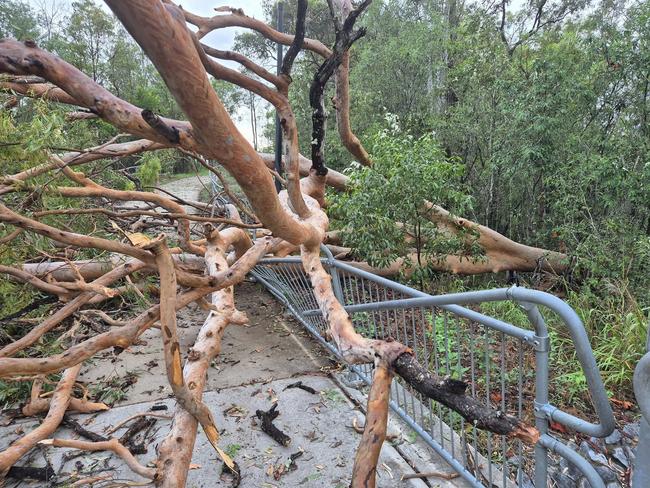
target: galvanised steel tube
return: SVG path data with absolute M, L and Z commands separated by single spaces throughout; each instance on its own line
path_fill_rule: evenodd
M 525 330 L 494 318 L 457 305 L 443 305 L 437 302 L 448 300 L 436 300 L 443 297 L 432 296 L 426 298 L 408 299 L 344 306 L 344 309 L 350 314 L 357 312 L 370 311 L 391 310 L 409 308 L 417 308 L 434 306 L 470 320 L 475 321 L 513 337 L 532 343 L 535 335 L 532 331 Z M 320 315 L 320 310 L 314 309 L 303 312 L 304 316 Z M 417 306 L 410 306 L 415 299 Z
M 612 433 L 615 428 L 615 420 L 593 352 L 583 324 L 576 312 L 562 300 L 550 294 L 544 292 L 522 288 L 514 287 L 508 289 L 508 295 L 513 299 L 520 302 L 529 302 L 545 306 L 560 316 L 569 330 L 572 339 L 589 388 L 595 410 L 601 423 L 593 424 L 549 405 L 543 407 L 549 418 L 566 426 L 591 436 L 598 437 L 605 437 Z
M 539 443 L 543 444 L 546 448 L 555 452 L 565 458 L 579 469 L 586 478 L 592 488 L 605 488 L 605 484 L 592 465 L 585 459 L 576 452 L 553 437 L 546 434 L 541 437 Z M 638 488 L 642 488 L 640 484 Z
M 542 436 L 548 434 L 549 421 L 542 408 L 549 403 L 549 354 L 550 346 L 548 332 L 545 322 L 537 307 L 531 303 L 521 303 L 527 314 L 529 321 L 535 329 L 538 343 L 535 349 L 535 362 L 536 366 L 535 375 L 535 425 Z M 535 446 L 535 486 L 546 486 L 548 475 L 548 460 L 547 449 L 543 443 L 539 442 Z

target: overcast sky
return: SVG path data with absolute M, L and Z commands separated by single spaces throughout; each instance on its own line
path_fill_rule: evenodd
M 264 20 L 263 10 L 260 1 L 252 0 L 221 1 L 191 0 L 175 2 L 190 12 L 203 16 L 209 17 L 215 15 L 214 8 L 221 6 L 231 6 L 243 9 L 246 15 L 254 17 L 261 20 Z M 236 33 L 244 30 L 239 28 L 224 28 L 213 32 L 207 36 L 205 40 L 209 45 L 223 49 L 227 49 L 231 47 Z
M 261 1 L 253 0 L 234 0 L 230 1 L 224 0 L 186 0 L 180 1 L 176 0 L 176 3 L 191 12 L 202 16 L 209 17 L 215 15 L 214 8 L 221 6 L 231 6 L 244 9 L 245 14 L 262 20 L 264 16 Z M 208 38 L 211 44 L 222 49 L 226 49 L 230 48 L 237 32 L 243 30 L 239 28 L 233 27 L 231 28 L 225 28 L 211 34 Z M 58 7 L 64 6 L 67 10 L 71 9 L 72 0 L 27 0 L 35 9 L 39 9 L 44 5 L 49 9 L 54 5 Z M 93 0 L 96 4 L 101 5 L 108 11 L 110 11 L 104 2 L 100 0 Z

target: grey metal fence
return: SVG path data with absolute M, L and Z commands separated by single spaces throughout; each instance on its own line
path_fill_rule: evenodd
M 590 436 L 605 437 L 613 431 L 616 423 L 582 323 L 574 311 L 560 299 L 547 293 L 516 287 L 433 296 L 358 269 L 336 260 L 324 246 L 323 262 L 332 278 L 335 294 L 351 315 L 356 330 L 366 337 L 381 338 L 391 337 L 412 348 L 420 362 L 439 375 L 449 375 L 467 380 L 470 394 L 504 411 L 536 425 L 543 436 L 534 448 L 501 436 L 479 430 L 451 410 L 423 397 L 400 379 L 395 379 L 390 407 L 433 449 L 449 463 L 472 487 L 509 487 L 523 484 L 524 477 L 532 476 L 536 487 L 547 487 L 549 450 L 565 458 L 579 469 L 594 488 L 605 487 L 604 483 L 590 463 L 549 433 L 549 423 L 553 421 Z M 549 395 L 549 356 L 551 349 L 549 332 L 538 307 L 554 312 L 561 318 L 572 340 L 587 382 L 598 423 L 590 423 L 554 406 Z M 292 314 L 334 355 L 341 358 L 336 346 L 327 339 L 327 326 L 315 300 L 308 277 L 304 273 L 298 257 L 264 259 L 251 274 L 289 308 Z M 516 325 L 483 312 L 481 305 L 501 301 L 515 302 L 525 310 L 526 323 Z M 371 384 L 372 366 L 349 366 L 362 382 Z
M 646 348 L 648 352 L 640 359 L 636 366 L 633 379 L 634 391 L 641 412 L 639 442 L 636 451 L 636 456 L 634 460 L 634 466 L 632 484 L 633 488 L 650 486 L 650 319 L 646 344 Z

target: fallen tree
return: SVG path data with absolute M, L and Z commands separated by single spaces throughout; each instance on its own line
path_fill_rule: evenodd
M 365 34 L 356 24 L 371 0 L 353 6 L 348 0 L 333 2 L 336 39 L 331 49 L 304 35 L 307 0 L 299 0 L 295 35 L 283 34 L 233 8 L 210 19 L 197 17 L 171 3 L 152 0 L 125 2 L 106 0 L 110 8 L 151 60 L 188 120 L 169 120 L 117 97 L 70 64 L 29 42 L 0 40 L 0 72 L 9 75 L 0 88 L 16 95 L 38 97 L 83 109 L 138 140 L 117 143 L 115 139 L 91 149 L 61 154 L 50 153 L 47 162 L 14 174 L 3 174 L 0 180 L 0 222 L 8 229 L 2 243 L 9 244 L 34 233 L 70 249 L 94 249 L 111 254 L 111 259 L 85 261 L 57 260 L 0 267 L 0 271 L 66 302 L 55 314 L 0 350 L 0 377 L 41 381 L 44 375 L 66 370 L 49 405 L 40 401 L 36 385 L 29 414 L 49 409 L 45 422 L 0 454 L 0 475 L 5 476 L 11 466 L 38 443 L 90 450 L 110 450 L 123 457 L 136 473 L 162 486 L 184 486 L 199 424 L 226 466 L 235 473 L 239 468 L 219 446 L 219 432 L 208 406 L 201 401 L 209 362 L 220 352 L 222 332 L 228 325 L 245 323 L 245 318 L 236 308 L 234 288 L 264 256 L 298 253 L 333 340 L 349 364 L 374 363 L 377 371 L 368 402 L 368 419 L 354 467 L 352 486 L 374 486 L 374 474 L 385 435 L 391 379 L 396 373 L 422 394 L 449 407 L 480 428 L 533 443 L 537 441 L 538 431 L 467 395 L 461 381 L 435 377 L 415 361 L 412 350 L 397 341 L 368 339 L 357 333 L 347 312 L 335 297 L 330 278 L 319 259 L 322 242 L 336 243 L 336 236 L 329 233 L 324 197 L 327 184 L 342 192 L 348 188 L 347 176 L 328 170 L 322 148 L 325 134 L 324 90 L 331 77 L 336 77 L 339 129 L 342 140 L 359 161 L 369 166 L 372 161 L 350 128 L 347 77 L 350 47 Z M 144 467 L 116 440 L 72 443 L 52 437 L 68 409 L 103 409 L 73 397 L 73 385 L 82 363 L 107 347 L 127 349 L 143 332 L 159 323 L 168 378 L 178 404 L 172 429 L 160 447 L 155 471 Z M 193 155 L 214 172 L 213 159 L 235 178 L 250 203 L 251 210 L 241 208 L 227 216 L 190 215 L 175 197 L 152 192 L 109 188 L 78 170 L 90 162 L 174 147 Z M 145 275 L 157 276 L 159 302 L 132 318 L 116 320 L 108 317 L 111 329 L 69 346 L 63 353 L 41 358 L 16 355 L 61 325 L 68 316 L 122 293 Z M 439 270 L 470 273 L 562 267 L 563 256 L 513 242 L 492 230 L 453 215 L 433 203 L 421 201 L 421 212 L 451 235 L 470 228 L 484 250 L 486 259 L 475 262 L 449 258 L 429 264 Z M 211 84 L 208 76 L 231 82 L 268 100 L 279 112 L 283 131 L 286 189 L 277 194 L 269 156 L 258 154 L 237 129 Z M 246 57 L 205 46 L 200 40 L 214 29 L 235 25 L 250 28 L 274 41 L 289 45 L 280 76 L 272 75 Z M 292 64 L 300 49 L 309 49 L 323 58 L 309 92 L 313 115 L 312 161 L 300 156 L 297 129 L 288 98 Z M 176 312 L 196 301 L 210 312 L 183 366 L 176 325 Z M 53 215 L 104 216 L 120 222 L 109 237 L 90 236 L 42 222 Z M 37 192 L 92 203 L 84 209 L 46 209 L 24 205 Z M 174 226 L 179 248 L 168 247 L 165 235 L 153 239 L 135 231 L 151 216 Z M 242 64 L 264 81 L 224 67 L 217 59 L 232 59 Z M 257 219 L 257 224 L 245 224 L 239 217 L 239 211 Z M 202 238 L 196 238 L 196 223 L 206 224 Z M 259 228 L 253 241 L 241 228 Z M 402 270 L 403 261 L 396 261 L 386 272 Z M 186 21 L 198 27 L 197 34 L 188 29 Z

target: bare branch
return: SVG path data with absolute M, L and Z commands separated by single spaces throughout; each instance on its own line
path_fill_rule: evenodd
M 298 0 L 296 19 L 296 25 L 294 38 L 282 61 L 281 72 L 285 76 L 290 77 L 292 66 L 297 56 L 302 48 L 305 36 L 305 22 L 308 4 L 307 0 Z
M 81 367 L 81 363 L 66 370 L 58 384 L 51 399 L 50 408 L 47 415 L 42 423 L 37 427 L 13 443 L 5 450 L 0 453 L 0 479 L 3 479 L 12 465 L 19 459 L 32 449 L 38 442 L 51 436 L 60 424 L 70 401 L 71 392 Z

